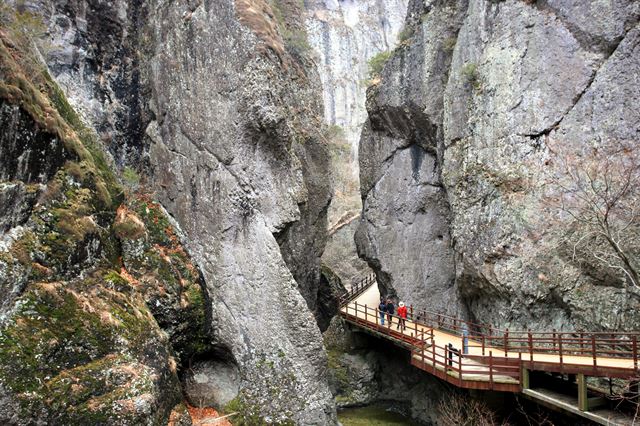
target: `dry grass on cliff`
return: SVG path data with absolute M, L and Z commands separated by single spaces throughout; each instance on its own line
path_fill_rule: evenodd
M 283 41 L 278 31 L 278 24 L 276 16 L 272 7 L 266 0 L 237 0 L 236 5 L 239 21 L 251 29 L 261 41 L 277 55 L 284 64 L 285 58 L 285 50 Z
M 104 155 L 97 147 L 97 140 L 91 130 L 86 128 L 66 100 L 65 96 L 49 75 L 45 67 L 40 61 L 40 53 L 37 40 L 41 35 L 42 20 L 35 15 L 13 11 L 10 14 L 4 5 L 0 10 L 0 97 L 10 103 L 19 106 L 31 116 L 38 126 L 61 140 L 65 148 L 77 161 L 75 169 L 82 179 L 90 179 L 105 206 L 111 205 L 115 184 L 113 176 L 108 169 Z

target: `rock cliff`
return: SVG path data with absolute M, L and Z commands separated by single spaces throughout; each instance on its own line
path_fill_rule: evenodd
M 229 385 L 209 400 L 241 413 L 246 421 L 293 422 L 300 424 L 335 424 L 335 408 L 328 388 L 326 361 L 319 328 L 335 313 L 335 280 L 319 266 L 326 236 L 326 212 L 331 198 L 327 151 L 322 138 L 320 90 L 302 25 L 295 22 L 301 7 L 296 1 L 228 0 L 211 2 L 28 2 L 3 6 L 2 118 L 2 158 L 11 158 L 2 168 L 1 208 L 0 286 L 10 296 L 4 300 L 1 341 L 6 357 L 0 360 L 2 395 L 0 417 L 9 423 L 50 422 L 95 423 L 93 416 L 110 422 L 158 424 L 184 416 L 179 377 L 187 388 L 194 382 L 183 367 L 190 364 L 204 382 L 223 376 Z M 22 33 L 26 23 L 35 27 L 23 45 L 11 42 L 12 33 Z M 18 372 L 9 358 L 29 355 Z M 189 388 L 190 403 L 199 404 L 198 388 Z M 36 372 L 45 357 L 52 371 Z M 22 55 L 35 40 L 40 51 Z M 33 67 L 46 78 L 29 78 Z M 90 377 L 106 377 L 99 383 L 87 383 Z M 46 61 L 49 70 L 42 69 L 38 52 Z
M 0 312 L 0 421 L 4 424 L 160 424 L 172 415 L 178 419 L 185 414 L 176 367 L 193 355 L 208 348 L 210 338 L 200 274 L 188 258 L 162 208 L 145 197 L 125 193 L 99 149 L 97 135 L 82 123 L 59 89 L 17 32 L 0 31 L 0 125 L 3 131 L 0 153 L 2 157 L 0 192 L 3 201 L 3 224 L 0 254 L 0 287 L 5 295 Z
M 629 76 L 639 74 L 639 3 L 632 1 L 584 4 L 572 1 L 411 1 L 406 22 L 412 36 L 395 51 L 385 66 L 380 84 L 368 90 L 368 118 L 360 143 L 361 187 L 364 209 L 356 240 L 362 256 L 374 267 L 383 286 L 414 306 L 460 314 L 506 328 L 637 329 L 640 322 L 635 260 L 638 256 L 637 220 L 628 207 L 638 198 L 635 191 L 626 191 L 617 202 L 609 203 L 624 185 L 637 179 L 637 142 L 640 118 L 632 105 L 640 95 L 639 87 Z M 609 206 L 612 215 L 606 218 L 611 233 L 592 224 L 604 218 L 579 202 L 585 199 Z M 590 175 L 593 186 L 587 190 Z
M 361 210 L 358 176 L 358 144 L 363 123 L 366 119 L 365 99 L 367 81 L 371 78 L 368 62 L 375 56 L 387 52 L 396 46 L 398 37 L 403 27 L 407 6 L 407 0 L 374 0 L 352 1 L 314 0 L 305 2 L 306 14 L 305 21 L 310 45 L 314 52 L 322 86 L 324 106 L 324 118 L 330 130 L 327 134 L 332 160 L 332 172 L 335 194 L 328 213 L 328 217 L 332 228 L 323 259 L 345 282 L 357 281 L 371 272 L 366 263 L 358 258 L 353 240 L 353 226 L 342 226 L 346 220 L 352 220 Z
M 396 46 L 398 33 L 402 30 L 407 8 L 407 0 L 376 0 L 354 1 L 315 0 L 308 2 L 306 25 L 309 36 L 309 42 L 318 55 L 318 69 L 323 87 L 324 115 L 328 124 L 342 126 L 347 140 L 352 146 L 357 159 L 357 148 L 362 125 L 366 119 L 365 99 L 366 81 L 369 77 L 368 60 L 379 53 L 390 50 Z
M 313 314 L 318 308 L 319 258 L 324 247 L 330 189 L 326 175 L 328 157 L 317 130 L 321 127 L 313 68 L 304 66 L 305 58 L 297 39 L 300 29 L 290 25 L 284 38 L 277 30 L 299 12 L 283 2 L 276 11 L 263 1 L 225 1 L 194 3 L 190 9 L 172 2 L 157 1 L 151 8 L 149 80 L 153 83 L 151 108 L 156 118 L 147 128 L 154 186 L 162 203 L 181 225 L 192 253 L 202 269 L 213 308 L 212 317 L 216 346 L 224 361 L 239 366 L 242 392 L 238 399 L 246 411 L 277 421 L 293 420 L 300 424 L 329 424 L 336 418 L 326 379 L 326 358 Z

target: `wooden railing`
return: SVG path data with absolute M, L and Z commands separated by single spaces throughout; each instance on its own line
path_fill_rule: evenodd
M 416 314 L 416 321 L 425 325 L 438 329 L 461 335 L 466 327 L 469 339 L 478 342 L 482 355 L 486 355 L 489 347 L 511 353 L 521 353 L 523 359 L 533 361 L 535 354 L 548 354 L 558 356 L 561 366 L 566 356 L 576 356 L 591 357 L 594 367 L 598 367 L 598 358 L 620 358 L 633 360 L 633 369 L 638 372 L 638 343 L 640 339 L 640 332 L 604 332 L 560 331 L 554 330 L 546 332 L 526 330 L 520 331 L 502 330 L 489 325 L 470 322 L 442 314 L 425 311 L 421 311 Z
M 515 391 L 519 389 L 520 371 L 520 358 L 495 357 L 491 351 L 487 356 L 472 356 L 461 354 L 462 348 L 456 348 L 452 349 L 436 345 L 434 338 L 434 329 L 407 318 L 406 326 L 402 331 L 397 327 L 402 318 L 395 314 L 390 315 L 384 312 L 384 326 L 381 320 L 381 312 L 376 308 L 372 308 L 357 301 L 343 306 L 342 315 L 352 323 L 394 340 L 410 349 L 412 356 L 412 363 L 420 368 L 461 387 L 474 388 L 480 388 Z M 484 377 L 479 386 L 477 376 Z M 391 322 L 387 321 L 389 317 L 393 318 Z M 504 378 L 511 379 L 509 383 Z
M 352 285 L 350 289 L 345 291 L 340 298 L 340 306 L 343 306 L 349 303 L 350 301 L 355 299 L 359 296 L 374 283 L 376 282 L 376 276 L 372 273 L 363 278 Z
M 411 349 L 421 349 L 433 342 L 433 329 L 429 327 L 424 327 L 416 322 L 410 323 L 402 330 L 397 327 L 401 319 L 397 314 L 390 315 L 383 312 L 384 316 L 384 325 L 382 324 L 380 312 L 377 308 L 372 308 L 366 305 L 357 302 L 344 306 L 343 314 L 352 322 L 380 333 L 409 344 Z M 389 315 L 392 319 L 391 323 L 388 321 Z
M 412 351 L 412 363 L 417 366 L 460 387 L 511 390 L 516 390 L 520 387 L 521 363 L 519 358 L 510 358 L 502 356 L 494 356 L 491 350 L 487 356 L 478 356 L 472 357 L 460 353 L 460 348 L 443 347 L 434 344 L 423 350 Z
M 433 328 L 462 336 L 465 329 L 469 339 L 469 348 L 479 348 L 472 352 L 481 354 L 465 356 L 476 362 L 496 367 L 489 367 L 487 374 L 513 377 L 513 370 L 500 370 L 505 365 L 525 363 L 552 364 L 557 371 L 571 371 L 571 368 L 564 368 L 564 364 L 572 364 L 565 359 L 570 356 L 586 357 L 592 359 L 590 373 L 606 372 L 610 377 L 628 376 L 630 370 L 637 378 L 638 374 L 638 343 L 640 339 L 640 332 L 562 332 L 554 330 L 547 332 L 502 330 L 486 324 L 475 323 L 439 313 L 427 311 L 414 312 L 413 307 L 409 307 L 408 320 L 412 322 L 413 332 L 408 336 L 393 330 L 388 325 L 382 326 L 379 317 L 379 310 L 353 301 L 375 282 L 375 276 L 370 275 L 357 283 L 341 297 L 341 306 L 346 309 L 345 314 L 353 321 L 416 346 L 412 350 L 422 353 L 419 358 L 425 358 L 434 365 L 443 365 L 438 350 L 445 356 L 449 348 L 440 348 L 433 346 L 433 352 L 421 350 L 429 340 L 433 344 Z M 631 359 L 630 366 L 617 367 L 609 365 L 605 366 L 603 358 Z M 482 374 L 468 372 L 462 357 L 448 369 L 459 374 Z M 534 359 L 536 354 L 555 355 L 558 360 L 548 360 Z M 429 338 L 424 337 L 425 330 L 431 330 Z M 393 315 L 394 328 L 399 316 Z M 509 360 L 496 362 L 497 358 Z

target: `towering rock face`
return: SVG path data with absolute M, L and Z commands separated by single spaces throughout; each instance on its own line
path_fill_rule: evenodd
M 153 2 L 149 8 L 150 59 L 148 80 L 153 84 L 152 110 L 157 118 L 147 126 L 154 186 L 161 202 L 183 227 L 188 245 L 203 272 L 213 309 L 214 342 L 224 361 L 239 366 L 242 392 L 238 400 L 246 412 L 280 422 L 292 420 L 300 424 L 329 424 L 335 421 L 335 410 L 326 380 L 326 358 L 312 310 L 316 310 L 319 276 L 319 257 L 323 249 L 330 190 L 327 179 L 327 153 L 319 138 L 320 121 L 314 72 L 289 53 L 297 46 L 285 43 L 277 30 L 277 15 L 285 20 L 299 12 L 286 5 L 275 11 L 263 0 L 224 1 L 184 4 L 162 1 Z
M 82 123 L 53 80 L 45 73 L 21 31 L 0 31 L 0 154 L 4 160 L 0 168 L 0 197 L 3 201 L 0 253 L 0 288 L 4 295 L 0 309 L 0 423 L 5 424 L 163 424 L 182 399 L 176 365 L 208 346 L 206 311 L 199 273 L 187 256 L 163 210 L 150 200 L 123 196 L 123 191 L 96 144 L 97 136 Z M 29 22 L 24 16 L 6 16 L 3 11 L 2 20 L 18 19 Z M 173 414 L 176 419 L 186 412 L 183 406 Z
M 640 3 L 631 1 L 584 4 L 571 1 L 412 1 L 407 20 L 413 32 L 410 43 L 398 49 L 384 68 L 382 83 L 368 92 L 369 119 L 361 140 L 360 157 L 364 217 L 357 238 L 362 255 L 375 267 L 382 282 L 412 304 L 435 310 L 466 311 L 471 318 L 511 328 L 599 328 L 638 329 L 638 290 L 618 262 L 611 268 L 579 251 L 597 248 L 580 246 L 590 232 L 577 233 L 566 206 L 557 201 L 577 192 L 571 186 L 571 176 L 586 176 L 593 164 L 608 160 L 598 152 L 614 152 L 613 157 L 622 168 L 635 161 L 633 151 L 640 129 L 640 115 L 630 106 L 640 98 L 639 86 L 627 77 L 640 73 L 639 32 Z M 636 254 L 637 224 L 632 218 L 625 250 Z
M 358 144 L 363 123 L 366 119 L 365 101 L 367 84 L 370 79 L 368 61 L 376 55 L 390 50 L 395 47 L 406 16 L 407 0 L 361 0 L 355 1 L 314 0 L 306 2 L 306 25 L 309 41 L 316 57 L 323 93 L 325 122 L 331 126 L 327 136 L 331 150 L 335 196 L 328 213 L 332 230 L 323 259 L 345 282 L 357 281 L 371 272 L 364 261 L 358 258 L 353 240 L 354 225 L 344 227 L 340 225 L 356 218 L 362 208 L 358 188 Z
M 297 2 L 256 0 L 175 2 L 159 1 L 143 2 L 25 2 L 25 8 L 43 15 L 52 41 L 47 57 L 51 72 L 91 128 L 85 128 L 74 112 L 72 121 L 82 136 L 91 135 L 94 150 L 103 141 L 119 164 L 134 166 L 143 173 L 143 182 L 176 221 L 170 223 L 151 199 L 114 210 L 98 226 L 112 229 L 105 247 L 116 251 L 97 250 L 94 239 L 87 239 L 65 263 L 74 277 L 93 269 L 95 261 L 107 256 L 131 275 L 125 278 L 146 291 L 135 290 L 135 315 L 146 315 L 145 301 L 154 318 L 138 330 L 148 336 L 126 335 L 154 348 L 139 364 L 156 366 L 148 371 L 143 391 L 154 397 L 142 408 L 155 413 L 152 421 L 163 422 L 179 399 L 175 359 L 194 354 L 199 370 L 234 377 L 222 400 L 229 399 L 229 389 L 242 389 L 231 405 L 249 421 L 294 422 L 298 424 L 334 424 L 336 411 L 327 385 L 326 361 L 318 324 L 326 323 L 335 306 L 335 295 L 320 287 L 323 282 L 319 261 L 326 239 L 326 211 L 331 198 L 327 152 L 319 133 L 322 128 L 319 79 L 305 56 L 304 30 L 292 18 L 302 13 Z M 2 208 L 3 253 L 29 216 L 39 192 L 36 186 L 49 180 L 72 155 L 52 143 L 50 135 L 35 134 L 28 142 L 36 147 L 41 137 L 52 151 L 48 160 L 35 148 L 25 158 L 16 142 L 28 136 L 31 123 L 3 104 L 1 118 L 13 130 L 2 138 L 2 153 L 23 156 L 17 167 L 8 163 L 0 197 L 17 201 Z M 1 286 L 19 297 L 36 278 L 0 262 Z M 179 248 L 163 246 L 178 241 L 174 228 L 183 228 L 181 237 L 197 266 L 185 266 L 174 258 L 185 253 Z M 140 241 L 139 218 L 160 234 Z M 98 274 L 90 288 L 113 287 Z M 202 292 L 181 287 L 194 282 L 203 285 Z M 200 302 L 192 317 L 184 314 L 195 301 Z M 103 186 L 88 183 L 90 189 L 102 195 Z M 86 379 L 83 369 L 73 378 L 79 383 Z M 85 171 L 74 167 L 66 173 L 81 174 Z M 65 101 L 61 108 L 65 113 L 73 110 Z M 101 157 L 98 165 L 108 170 L 108 163 Z M 196 330 L 185 324 L 191 318 Z M 59 181 L 73 186 L 62 176 Z
M 422 13 L 422 4 L 414 1 L 410 6 L 407 23 L 411 36 L 411 42 L 400 47 L 386 65 L 382 83 L 369 89 L 367 107 L 370 115 L 364 127 L 360 147 L 360 175 L 363 204 L 363 218 L 355 236 L 359 252 L 377 272 L 379 284 L 388 292 L 397 292 L 402 300 L 419 308 L 436 308 L 455 314 L 460 310 L 455 283 L 454 255 L 449 231 L 450 211 L 446 192 L 440 181 L 442 169 L 439 141 L 443 138 L 442 119 L 444 113 L 443 96 L 451 56 L 444 53 L 438 43 L 455 36 L 464 15 L 464 8 L 454 4 L 434 11 L 426 18 Z
M 325 119 L 329 124 L 341 126 L 345 132 L 346 138 L 352 145 L 357 159 L 357 147 L 362 126 L 366 118 L 365 99 L 366 81 L 369 77 L 368 60 L 378 53 L 393 49 L 396 44 L 398 34 L 403 27 L 407 8 L 407 0 L 367 0 L 361 1 L 313 0 L 307 5 L 308 15 L 306 23 L 309 36 L 309 42 L 319 56 L 318 68 L 323 86 L 324 111 Z

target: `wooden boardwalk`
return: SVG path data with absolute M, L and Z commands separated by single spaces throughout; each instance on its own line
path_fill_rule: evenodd
M 621 420 L 621 415 L 599 409 L 599 413 L 589 411 L 586 376 L 629 379 L 638 379 L 638 356 L 637 343 L 640 333 L 543 332 L 498 330 L 489 326 L 467 322 L 440 314 L 427 312 L 414 312 L 411 308 L 404 330 L 398 328 L 398 318 L 394 317 L 391 325 L 387 321 L 382 325 L 377 307 L 381 298 L 374 277 L 369 277 L 356 285 L 342 298 L 340 312 L 343 318 L 363 331 L 391 340 L 411 351 L 411 364 L 460 388 L 492 390 L 522 393 L 535 400 L 541 394 L 540 401 L 548 405 L 550 401 L 557 400 L 557 408 L 576 413 L 602 424 L 632 424 Z M 530 390 L 530 374 L 536 372 L 546 372 L 576 375 L 578 388 L 574 410 L 567 410 L 567 400 L 560 400 L 539 390 Z M 463 329 L 468 336 L 468 354 L 461 354 L 463 346 Z

